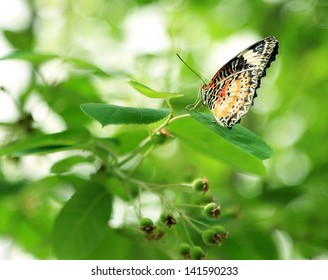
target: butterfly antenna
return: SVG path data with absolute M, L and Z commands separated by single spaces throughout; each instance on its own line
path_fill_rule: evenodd
M 185 108 L 185 110 L 190 111 L 195 109 L 201 101 L 201 93 L 200 91 L 196 100 L 193 104 L 187 105 Z M 202 80 L 205 85 L 206 83 L 202 77 L 193 69 L 182 59 L 178 53 L 176 54 L 178 57 L 188 68 L 190 70 L 198 77 Z
M 198 77 L 202 80 L 205 85 L 206 83 L 202 77 L 193 69 L 182 59 L 178 53 L 176 54 L 178 57 L 189 69 L 190 70 Z

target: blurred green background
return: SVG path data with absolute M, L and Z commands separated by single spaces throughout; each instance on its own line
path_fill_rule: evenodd
M 268 174 L 262 177 L 247 175 L 175 139 L 153 151 L 143 162 L 135 175 L 140 179 L 157 182 L 189 182 L 196 178 L 205 176 L 209 179 L 211 190 L 224 212 L 233 214 L 223 216 L 221 222 L 229 232 L 229 239 L 220 247 L 206 247 L 198 234 L 191 234 L 195 244 L 204 247 L 209 259 L 328 259 L 328 160 L 328 125 L 328 62 L 328 3 L 324 0 L 278 0 L 164 1 L 46 0 L 17 0 L 0 2 L 0 97 L 0 146 L 25 139 L 33 144 L 37 136 L 66 131 L 72 134 L 84 127 L 98 137 L 112 137 L 121 141 L 120 152 L 124 153 L 133 149 L 147 134 L 147 126 L 110 126 L 103 128 L 81 113 L 79 105 L 88 102 L 100 102 L 127 106 L 160 108 L 164 103 L 140 95 L 125 82 L 132 78 L 156 90 L 181 93 L 185 96 L 172 101 L 176 114 L 183 113 L 184 107 L 195 100 L 202 82 L 176 58 L 177 52 L 208 81 L 223 64 L 249 45 L 267 36 L 274 35 L 280 42 L 279 54 L 262 81 L 254 106 L 240 123 L 263 138 L 274 150 L 273 158 L 264 161 Z M 0 165 L 0 259 L 31 258 L 44 259 L 61 258 L 53 249 L 53 230 L 55 218 L 64 204 L 79 186 L 96 183 L 94 175 L 101 168 L 99 162 L 92 160 L 92 153 L 74 148 L 59 152 L 60 147 L 53 147 L 53 153 L 42 153 L 37 149 L 22 156 L 14 151 L 3 150 Z M 183 229 L 177 227 L 159 242 L 148 242 L 138 230 L 138 222 L 131 208 L 131 197 L 126 199 L 118 182 L 117 189 L 111 191 L 113 206 L 107 234 L 85 259 L 179 259 L 178 242 L 184 242 Z M 141 208 L 144 215 L 157 220 L 161 212 L 160 201 L 156 194 L 144 191 L 141 195 L 146 202 Z M 68 170 L 53 169 L 54 164 L 74 154 L 77 166 Z

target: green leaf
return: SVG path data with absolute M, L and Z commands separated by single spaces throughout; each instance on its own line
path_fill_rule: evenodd
M 90 136 L 89 132 L 85 129 L 74 129 L 76 130 L 71 130 L 53 134 L 33 136 L 13 143 L 8 144 L 0 149 L 0 156 L 3 155 L 9 154 L 13 156 L 20 156 L 39 153 L 43 153 L 56 151 L 60 150 L 76 148 L 80 148 L 88 141 Z
M 64 58 L 64 61 L 66 61 L 70 63 L 75 65 L 80 70 L 85 70 L 90 71 L 94 74 L 102 76 L 106 76 L 106 77 L 110 76 L 117 77 L 127 77 L 128 75 L 127 73 L 122 71 L 118 71 L 106 72 L 97 66 L 87 61 L 82 60 L 77 58 L 72 58 L 68 57 L 70 58 Z
M 194 149 L 215 159 L 223 162 L 240 171 L 260 176 L 264 176 L 266 172 L 262 161 L 254 156 L 237 147 L 220 136 L 214 131 L 206 127 L 199 122 L 192 118 L 180 118 L 171 123 L 169 127 L 169 131 L 178 137 L 182 141 Z
M 124 72 L 120 71 L 106 72 L 97 66 L 87 61 L 82 60 L 77 58 L 67 57 L 62 57 L 57 55 L 51 54 L 39 53 L 31 51 L 23 51 L 15 51 L 1 58 L 0 59 L 1 60 L 15 59 L 19 59 L 27 61 L 36 64 L 41 64 L 49 60 L 56 59 L 61 59 L 64 61 L 74 65 L 81 70 L 86 70 L 91 72 L 94 74 L 109 77 L 107 76 L 112 76 L 125 77 L 129 75 Z M 6 31 L 6 36 L 11 36 L 16 39 L 10 32 Z M 13 33 L 14 35 L 17 33 Z
M 152 89 L 138 82 L 134 81 L 129 81 L 129 84 L 135 89 L 142 94 L 148 97 L 153 98 L 167 98 L 167 99 L 180 97 L 184 95 L 180 94 L 167 92 L 159 92 Z
M 170 109 L 154 109 L 146 108 L 124 107 L 115 105 L 105 104 L 90 103 L 88 104 L 82 104 L 81 109 L 85 114 L 101 123 L 104 126 L 111 124 L 148 124 L 159 121 L 164 118 L 170 114 Z
M 69 172 L 71 168 L 75 166 L 77 164 L 88 162 L 92 162 L 94 159 L 92 156 L 87 158 L 86 157 L 75 155 L 77 156 L 73 156 L 65 158 L 57 162 L 52 166 L 51 171 L 53 173 L 62 173 Z
M 190 113 L 197 121 L 223 138 L 229 142 L 252 155 L 256 156 L 258 158 L 263 160 L 271 157 L 273 153 L 271 148 L 259 137 L 255 134 L 244 127 L 240 125 L 236 125 L 231 129 L 226 128 L 221 126 L 213 120 L 213 117 L 209 114 L 192 111 Z
M 83 259 L 92 253 L 105 236 L 108 228 L 108 222 L 111 212 L 112 207 L 110 194 L 101 186 L 95 184 L 80 188 L 65 205 L 59 214 L 55 222 L 53 233 L 53 243 L 56 255 L 60 259 Z
M 29 50 L 33 49 L 35 42 L 35 34 L 32 25 L 29 25 L 26 29 L 19 31 L 15 31 L 5 30 L 4 29 L 3 34 L 5 37 L 10 43 L 14 48 L 25 50 Z
M 52 59 L 59 58 L 57 55 L 49 54 L 42 54 L 29 51 L 15 51 L 1 58 L 0 59 L 1 60 L 15 59 L 19 59 L 31 62 L 31 63 L 40 64 Z
M 66 123 L 69 128 L 83 127 L 90 122 L 90 119 L 81 117 L 81 111 L 79 107 L 80 104 L 92 102 L 100 102 L 101 100 L 97 90 L 90 76 L 70 76 L 70 78 L 54 86 L 41 85 L 37 87 L 37 90 L 42 93 L 42 99 L 44 99 L 52 109 L 64 119 Z

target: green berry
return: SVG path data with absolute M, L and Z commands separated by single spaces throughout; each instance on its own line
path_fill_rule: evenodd
M 200 191 L 202 190 L 203 183 L 203 179 L 198 179 L 200 178 L 196 179 L 192 182 L 192 186 L 195 190 Z
M 218 234 L 227 234 L 227 231 L 221 226 L 216 226 L 212 228 L 214 229 L 213 230 Z
M 145 227 L 153 226 L 154 225 L 153 221 L 149 218 L 142 218 L 140 221 L 140 226 Z
M 176 225 L 177 222 L 176 221 L 172 214 L 168 213 L 162 213 L 160 217 L 161 222 L 167 226 L 167 227 L 171 228 L 172 226 Z
M 205 206 L 204 207 L 204 212 L 207 217 L 214 218 L 218 218 L 221 214 L 221 210 L 220 206 L 213 202 L 210 203 L 209 203 Z
M 186 243 L 181 243 L 179 246 L 179 251 L 180 255 L 182 255 L 185 259 L 189 259 L 190 257 L 190 245 Z
M 205 244 L 210 245 L 216 245 L 216 241 L 215 241 L 214 237 L 216 233 L 214 229 L 209 229 L 202 232 L 202 239 Z
M 151 234 L 156 227 L 153 222 L 150 218 L 142 218 L 140 221 L 140 230 L 144 231 L 147 234 Z
M 206 256 L 206 255 L 203 249 L 202 248 L 198 246 L 195 246 L 191 248 L 190 253 L 192 259 L 197 260 L 201 260 L 205 258 Z
M 204 231 L 203 231 L 202 235 L 202 239 L 205 244 L 210 245 L 216 245 L 220 246 L 222 242 L 222 241 L 226 239 L 228 235 L 227 231 L 222 227 L 220 226 L 216 226 L 212 228 Z
M 216 237 L 219 241 L 220 245 L 226 238 L 227 240 L 228 234 L 228 233 L 223 227 L 219 226 L 217 226 L 213 227 L 213 228 L 216 233 Z
M 192 187 L 197 191 L 202 192 L 204 193 L 208 191 L 209 189 L 208 179 L 205 176 L 203 179 L 197 178 L 199 179 L 195 179 L 192 183 Z

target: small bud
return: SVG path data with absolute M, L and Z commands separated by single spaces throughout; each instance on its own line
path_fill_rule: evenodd
M 153 143 L 158 144 L 164 144 L 169 138 L 173 138 L 174 136 L 167 131 L 166 129 L 162 128 L 160 131 L 152 135 L 152 139 Z
M 192 259 L 197 260 L 202 260 L 206 258 L 206 255 L 204 251 L 201 247 L 197 246 L 195 246 L 191 248 L 190 253 Z
M 221 207 L 215 203 L 213 201 L 212 203 L 208 203 L 204 208 L 204 211 L 205 215 L 211 218 L 218 218 L 221 214 Z

